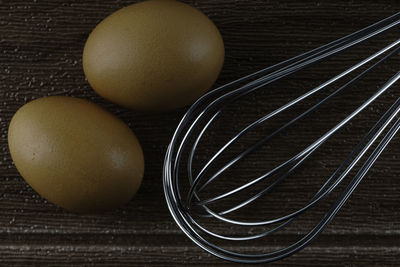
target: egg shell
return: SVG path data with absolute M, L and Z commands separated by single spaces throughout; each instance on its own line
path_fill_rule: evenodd
M 224 44 L 220 33 L 212 21 L 200 11 L 186 4 L 177 1 L 167 0 L 150 0 L 128 6 L 117 11 L 106 18 L 92 31 L 85 45 L 83 53 L 83 68 L 89 83 L 96 92 L 103 97 L 113 102 L 132 109 L 148 111 L 162 111 L 182 107 L 192 103 L 212 87 L 220 72 L 224 61 Z
M 92 213 L 116 208 L 130 200 L 138 189 L 141 183 L 144 171 L 144 161 L 142 149 L 137 139 L 129 127 L 116 117 L 93 103 L 78 98 L 54 96 L 35 100 L 26 104 L 19 109 L 13 117 L 9 125 L 8 140 L 11 155 L 17 169 L 28 184 L 42 196 L 48 200 L 70 211 Z

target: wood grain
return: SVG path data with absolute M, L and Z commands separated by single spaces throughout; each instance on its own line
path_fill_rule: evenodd
M 95 25 L 112 12 L 135 1 L 103 0 L 55 0 L 51 1 L 31 0 L 0 0 L 0 241 L 0 266 L 50 265 L 55 266 L 130 266 L 157 265 L 161 266 L 190 265 L 228 265 L 228 263 L 205 253 L 184 236 L 174 222 L 167 209 L 162 189 L 162 167 L 165 150 L 175 128 L 185 109 L 178 110 L 163 114 L 143 114 L 113 105 L 96 95 L 85 80 L 81 65 L 81 54 L 86 38 Z M 98 215 L 76 215 L 58 208 L 42 199 L 22 179 L 13 165 L 7 148 L 7 129 L 11 117 L 20 106 L 33 99 L 48 95 L 66 95 L 85 98 L 100 104 L 127 123 L 137 135 L 143 145 L 146 161 L 146 170 L 143 184 L 137 196 L 128 204 L 118 210 Z M 395 13 L 400 7 L 399 1 L 272 1 L 266 0 L 236 1 L 230 0 L 185 1 L 201 10 L 213 20 L 221 31 L 226 45 L 226 60 L 217 86 L 335 39 Z M 399 138 L 396 138 L 382 156 L 322 236 L 298 254 L 271 265 L 290 266 L 397 266 L 400 253 L 400 222 L 399 195 L 400 189 Z M 251 106 L 275 106 L 293 94 L 315 85 L 317 78 L 332 75 L 332 66 L 338 69 L 343 62 L 351 62 L 352 57 L 345 55 L 341 61 L 317 69 L 313 72 L 289 82 L 293 90 L 278 88 L 275 96 L 265 95 L 243 101 L 243 119 L 257 117 L 260 111 Z M 317 163 L 321 168 L 315 170 L 311 177 L 326 176 L 332 169 L 323 167 L 335 164 L 341 149 L 346 149 L 354 138 L 354 130 L 363 132 L 376 120 L 377 114 L 370 112 L 364 115 L 352 131 L 345 131 L 335 140 L 337 149 L 323 153 Z M 325 129 L 339 118 L 332 116 L 313 120 L 313 129 Z M 382 111 L 398 94 L 398 85 L 375 108 Z M 382 75 L 398 68 L 398 60 L 370 78 L 368 82 L 377 82 Z M 331 108 L 331 112 L 352 108 L 354 98 L 350 95 L 341 104 Z M 352 94 L 360 97 L 366 88 L 362 85 Z M 285 234 L 291 237 L 304 230 L 294 229 Z M 372 47 L 363 47 L 357 53 L 364 55 Z M 264 155 L 261 151 L 256 157 L 261 164 Z M 289 142 L 296 142 L 296 136 L 289 136 Z M 244 252 L 255 247 L 241 247 Z M 303 179 L 298 186 L 306 185 L 307 181 Z M 311 220 L 305 223 L 305 227 L 312 225 Z M 211 143 L 206 149 L 212 149 L 215 144 Z M 311 138 L 311 133 L 305 136 Z

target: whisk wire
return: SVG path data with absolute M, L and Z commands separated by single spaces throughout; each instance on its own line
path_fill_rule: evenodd
M 196 177 L 193 182 L 192 188 L 188 196 L 187 202 L 190 203 L 193 197 L 194 191 L 199 183 L 201 178 L 211 165 L 230 145 L 252 129 L 257 126 L 269 119 L 289 108 L 310 96 L 323 89 L 334 82 L 345 76 L 386 52 L 396 46 L 400 43 L 400 39 L 399 39 L 362 61 L 351 67 L 345 71 L 327 81 L 313 89 L 277 109 L 247 126 L 225 144 L 204 166 Z M 214 180 L 217 176 L 213 175 L 198 191 L 199 192 L 207 186 L 210 182 Z M 241 189 L 234 192 L 237 192 L 242 190 L 248 187 L 245 187 Z M 255 183 L 252 183 L 248 185 L 249 187 Z M 189 173 L 191 173 L 191 169 L 189 169 Z M 211 125 L 209 122 L 207 126 Z M 360 112 L 358 110 L 357 114 Z M 260 179 L 259 181 L 264 179 Z
M 370 26 L 325 45 L 239 79 L 211 91 L 198 100 L 187 112 L 180 122 L 168 147 L 164 163 L 164 190 L 169 210 L 180 228 L 196 244 L 210 253 L 223 259 L 244 263 L 253 263 L 270 262 L 284 258 L 302 249 L 316 238 L 334 217 L 396 134 L 400 128 L 400 119 L 394 120 L 400 114 L 400 97 L 392 104 L 333 173 L 307 202 L 304 206 L 288 214 L 276 218 L 247 221 L 229 218 L 225 215 L 238 211 L 263 196 L 285 180 L 290 175 L 324 143 L 396 83 L 400 78 L 400 72 L 396 74 L 383 85 L 368 99 L 328 131 L 301 151 L 271 170 L 232 190 L 206 199 L 201 199 L 200 193 L 228 169 L 269 140 L 279 134 L 358 81 L 378 66 L 400 51 L 400 39 L 396 40 L 358 63 L 316 87 L 248 125 L 221 147 L 203 166 L 198 173 L 193 174 L 193 162 L 202 137 L 215 119 L 222 114 L 223 109 L 242 97 L 325 59 L 390 30 L 400 24 L 400 12 Z M 318 223 L 298 240 L 288 246 L 266 253 L 241 253 L 223 247 L 212 240 L 245 241 L 257 239 L 269 236 L 286 227 L 333 192 L 360 164 L 357 172 Z M 273 117 L 278 115 L 330 85 L 351 74 L 376 59 L 377 61 L 323 99 L 238 154 L 209 176 L 205 176 L 218 158 L 234 143 L 251 130 Z M 211 210 L 210 205 L 243 191 L 274 175 L 278 175 L 271 184 L 232 207 L 218 211 Z M 226 235 L 210 229 L 198 218 L 205 218 L 233 226 L 248 227 L 258 227 L 256 232 L 239 235 Z M 182 189 L 179 180 L 182 158 L 192 136 L 201 127 L 190 149 L 187 161 L 187 176 L 189 184 L 184 203 L 181 194 Z M 194 204 L 202 209 L 206 214 L 198 214 L 190 207 Z
M 385 91 L 384 89 L 382 92 L 378 91 L 372 98 L 364 103 L 348 117 L 319 139 L 313 144 L 300 153 L 268 173 L 255 179 L 247 184 L 239 188 L 213 198 L 201 201 L 199 205 L 207 204 L 227 197 L 233 194 L 241 191 L 269 177 L 276 172 L 302 157 L 320 142 L 324 142 L 350 120 L 360 113 L 361 111 Z M 254 122 L 241 131 L 224 145 L 205 165 L 196 177 L 188 194 L 188 204 L 192 201 L 193 194 L 199 181 L 204 173 L 222 152 L 241 136 L 256 126 L 286 109 L 286 108 L 295 104 L 303 100 L 311 94 L 305 94 Z M 270 135 L 271 137 L 288 127 L 324 103 L 344 89 L 358 80 L 370 71 L 393 55 L 398 52 L 399 48 L 397 48 L 385 57 L 343 86 L 308 110 L 285 125 Z M 383 49 L 357 64 L 319 86 L 310 91 L 313 93 L 326 87 L 326 86 L 352 72 L 356 69 L 396 46 L 400 43 L 400 39 L 399 39 Z M 197 191 L 198 193 L 203 189 L 220 174 L 228 168 L 226 165 L 215 174 L 210 177 Z M 229 167 L 242 158 L 242 157 L 235 159 L 227 164 Z M 269 135 L 266 140 L 270 139 Z
M 389 88 L 400 78 L 400 72 L 391 79 L 377 92 L 368 100 L 361 106 L 344 120 L 332 129 L 313 144 L 303 151 L 308 151 L 305 153 L 310 153 L 314 148 L 314 150 L 328 138 L 338 129 L 344 125 L 353 117 L 358 114 L 358 113 Z M 328 191 L 320 197 L 310 203 L 312 205 L 304 207 L 301 209 L 288 215 L 275 219 L 271 220 L 254 222 L 247 222 L 228 219 L 213 212 L 207 208 L 208 212 L 218 219 L 228 223 L 240 225 L 245 226 L 256 226 L 267 225 L 277 223 L 294 217 L 301 213 L 310 207 L 315 204 L 323 197 L 332 191 Z M 382 127 L 380 131 L 378 131 L 376 135 L 363 149 L 357 156 L 346 170 L 333 185 L 331 188 L 333 190 L 344 178 L 352 169 L 359 160 L 378 137 L 385 128 L 386 127 Z M 397 115 L 398 111 L 397 111 L 389 118 L 393 119 L 393 116 Z M 236 192 L 236 190 L 233 190 L 227 193 Z M 389 120 L 385 125 L 391 121 Z M 224 194 L 220 196 L 226 196 Z M 256 179 L 251 182 L 258 180 Z
M 178 136 L 186 125 L 189 119 L 189 116 L 193 117 L 197 114 L 197 116 L 183 137 L 178 149 L 174 163 L 173 173 L 174 177 L 178 175 L 175 170 L 179 169 L 180 157 L 182 151 L 186 143 L 188 138 L 197 124 L 210 109 L 232 95 L 236 94 L 240 90 L 249 90 L 236 97 L 239 97 L 258 89 L 262 88 L 268 84 L 273 82 L 325 58 L 340 52 L 392 28 L 396 26 L 400 23 L 400 12 L 390 17 L 349 35 L 310 51 L 254 73 L 222 86 L 206 94 L 194 103 L 185 114 L 175 131 L 174 136 Z M 264 83 L 254 87 L 254 81 L 248 84 L 219 97 L 206 106 L 198 115 L 196 111 L 196 108 L 205 102 L 209 99 L 213 99 L 217 94 L 240 84 L 240 83 L 260 75 L 261 74 L 268 74 L 263 77 Z M 388 25 L 384 25 L 394 19 L 398 19 Z M 340 45 L 344 45 L 341 49 L 336 48 Z M 218 109 L 216 116 L 221 112 Z M 174 144 L 174 137 L 171 143 Z M 290 72 L 286 70 L 292 68 Z M 305 65 L 303 61 L 308 62 Z M 210 120 L 214 120 L 215 116 Z M 372 30 L 372 33 L 367 33 Z M 377 27 L 381 27 L 376 30 Z M 278 77 L 274 77 L 278 74 Z

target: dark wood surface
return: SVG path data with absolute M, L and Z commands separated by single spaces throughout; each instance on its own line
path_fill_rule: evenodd
M 184 109 L 161 114 L 143 114 L 113 105 L 96 95 L 85 80 L 81 65 L 81 54 L 86 38 L 95 25 L 112 12 L 135 1 L 105 0 L 51 0 L 0 0 L 0 262 L 2 266 L 50 265 L 55 266 L 130 266 L 157 265 L 164 266 L 191 265 L 228 265 L 230 264 L 204 252 L 189 240 L 178 228 L 167 210 L 162 187 L 162 170 L 163 158 L 167 145 Z M 142 143 L 146 160 L 145 179 L 136 197 L 128 204 L 115 211 L 94 215 L 78 215 L 63 210 L 45 201 L 24 182 L 13 165 L 7 148 L 7 128 L 12 115 L 25 102 L 48 95 L 67 95 L 89 99 L 108 109 L 130 125 Z M 187 1 L 211 17 L 221 31 L 226 45 L 226 63 L 217 84 L 222 84 L 330 41 L 368 25 L 400 10 L 398 1 L 229 1 L 209 1 Z M 399 164 L 400 140 L 396 138 L 391 144 L 334 220 L 319 238 L 303 251 L 271 266 L 397 266 L 400 253 Z M 316 68 L 316 74 L 301 78 L 302 88 L 308 88 L 315 83 L 314 77 L 328 73 Z M 365 129 L 376 120 L 376 114 L 371 112 L 363 117 L 359 129 Z M 352 140 L 351 132 L 345 132 L 341 140 L 336 141 L 339 149 L 347 146 L 344 140 Z M 399 92 L 398 85 L 380 105 L 389 103 Z M 322 128 L 323 124 L 335 120 L 335 119 L 315 120 L 315 128 Z M 264 105 L 266 99 L 258 98 L 248 106 Z M 314 173 L 321 176 L 329 174 L 329 167 Z M 339 110 L 351 104 L 350 98 L 339 106 Z M 397 71 L 399 60 L 387 68 Z M 303 231 L 297 229 L 285 235 L 295 235 Z M 270 99 L 271 105 L 278 103 L 279 97 Z M 280 88 L 279 96 L 285 97 L 287 92 Z M 289 136 L 289 141 L 295 141 L 297 136 Z M 255 108 L 249 114 L 258 115 Z M 241 248 L 246 252 L 252 246 Z M 263 247 L 273 246 L 264 242 Z

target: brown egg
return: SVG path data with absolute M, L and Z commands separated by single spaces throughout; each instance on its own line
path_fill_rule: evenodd
M 48 200 L 66 209 L 76 212 L 97 212 L 115 208 L 129 201 L 134 195 L 140 186 L 144 170 L 144 161 L 141 147 L 137 139 L 128 126 L 111 114 L 93 103 L 80 99 L 69 97 L 54 96 L 43 98 L 30 102 L 19 109 L 13 117 L 10 124 L 8 134 L 8 140 L 10 152 L 16 167 L 26 182 L 42 196 Z
M 102 21 L 91 33 L 85 45 L 83 53 L 83 66 L 85 74 L 90 84 L 97 93 L 109 100 L 123 106 L 139 110 L 161 111 L 185 106 L 192 103 L 209 89 L 218 77 L 224 61 L 224 47 L 222 38 L 218 30 L 211 20 L 195 8 L 180 2 L 169 0 L 151 0 L 132 5 L 119 10 Z

